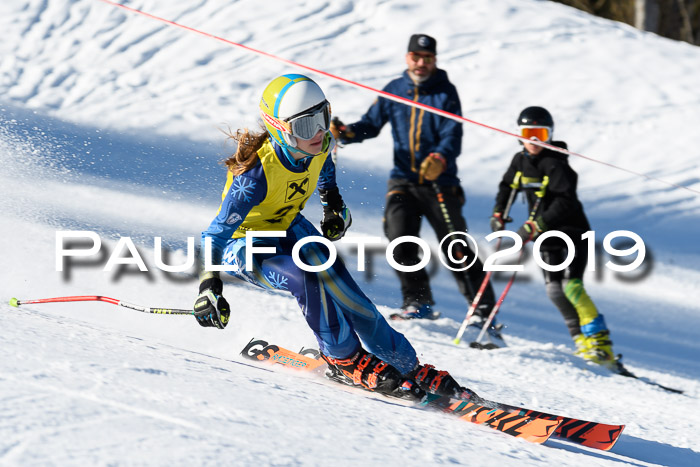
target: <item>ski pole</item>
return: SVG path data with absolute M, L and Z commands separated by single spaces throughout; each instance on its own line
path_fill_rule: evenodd
M 485 333 L 490 326 L 499 310 L 501 305 L 514 282 L 517 271 L 513 271 L 510 279 L 500 296 L 498 300 L 492 309 L 487 320 L 484 324 L 480 332 L 475 341 L 477 344 L 480 343 Z M 518 264 L 519 264 L 523 254 L 523 249 L 521 249 L 519 255 L 518 260 Z
M 154 308 L 138 305 L 112 298 L 103 296 L 67 296 L 60 297 L 26 300 L 20 300 L 16 298 L 11 298 L 9 304 L 14 307 L 19 307 L 19 305 L 49 303 L 72 302 L 91 301 L 99 301 L 146 313 L 180 315 L 194 315 L 194 310 L 167 308 Z
M 501 295 L 491 311 L 487 320 L 483 326 L 475 342 L 479 344 L 486 331 L 490 326 L 499 310 L 501 305 L 504 300 L 514 281 L 517 271 L 514 271 L 510 279 Z M 540 208 L 542 200 L 544 197 L 549 180 L 549 176 L 544 176 L 539 190 L 535 192 L 537 198 L 529 215 L 529 221 L 533 221 L 536 217 Z M 523 254 L 524 248 L 524 244 L 520 251 L 518 259 L 518 264 L 519 264 Z
M 471 317 L 474 313 L 489 282 L 490 278 L 492 274 L 492 271 L 488 271 L 485 276 L 476 295 L 473 300 L 461 325 L 456 336 L 453 341 L 457 346 L 461 342 L 461 338 L 466 330 L 468 324 Z M 496 247 L 496 251 L 500 250 L 501 238 L 499 238 Z
M 448 232 L 455 232 L 454 225 L 447 209 L 444 199 L 444 195 L 440 187 L 435 180 L 432 183 L 433 190 L 435 191 L 437 201 L 439 206 L 445 222 Z M 474 291 L 471 282 L 467 280 L 466 284 L 469 289 L 469 294 L 474 296 Z
M 475 295 L 464 319 L 453 342 L 458 346 L 471 318 L 480 302 L 483 294 L 490 280 L 493 271 L 487 271 L 476 295 Z M 503 217 L 504 223 L 512 222 L 512 218 L 509 217 L 509 213 L 519 188 L 521 172 L 517 172 L 511 186 L 511 192 L 507 204 L 505 208 Z M 502 237 L 499 237 L 496 247 L 496 251 L 499 251 L 502 239 Z
M 437 201 L 444 219 L 446 225 L 449 231 L 454 231 L 454 227 L 445 203 L 444 200 L 444 195 L 440 187 L 435 180 L 432 183 L 432 187 L 435 192 Z

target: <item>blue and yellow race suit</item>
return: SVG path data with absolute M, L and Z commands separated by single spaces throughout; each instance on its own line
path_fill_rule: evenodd
M 403 373 L 411 371 L 416 363 L 416 352 L 405 337 L 390 327 L 374 305 L 353 280 L 342 261 L 338 258 L 330 268 L 320 272 L 303 271 L 292 260 L 292 250 L 296 242 L 303 238 L 322 234 L 300 213 L 316 187 L 328 190 L 336 187 L 335 166 L 329 154 L 334 143 L 331 139 L 322 153 L 314 157 L 309 157 L 293 165 L 284 153 L 284 149 L 269 138 L 258 151 L 259 163 L 245 173 L 235 176 L 229 171 L 218 214 L 202 234 L 202 249 L 206 238 L 212 239 L 212 263 L 230 265 L 230 274 L 263 288 L 289 291 L 296 299 L 324 354 L 341 360 L 352 355 L 361 347 L 360 338 L 368 351 L 394 366 Z M 253 240 L 253 246 L 276 247 L 276 253 L 254 253 L 252 271 L 246 271 L 246 231 L 286 231 L 286 237 L 258 237 Z M 300 259 L 310 266 L 324 264 L 329 256 L 328 249 L 320 243 L 312 242 L 301 247 Z

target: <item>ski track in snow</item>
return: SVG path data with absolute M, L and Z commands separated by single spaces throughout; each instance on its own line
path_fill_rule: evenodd
M 199 328 L 190 317 L 149 315 L 100 303 L 28 305 L 16 309 L 0 303 L 0 465 L 204 465 L 453 464 L 480 465 L 700 465 L 698 416 L 700 304 L 697 235 L 700 230 L 700 196 L 573 157 L 570 162 L 579 174 L 579 192 L 599 241 L 613 230 L 631 230 L 643 237 L 649 252 L 645 276 L 618 275 L 605 268 L 606 255 L 587 277 L 587 290 L 606 317 L 615 345 L 629 368 L 643 378 L 687 391 L 681 396 L 589 366 L 572 355 L 572 344 L 559 314 L 546 298 L 540 272 L 529 259 L 499 313 L 510 347 L 487 353 L 451 344 L 467 308 L 448 272 L 438 268 L 432 282 L 442 318 L 432 322 L 391 322 L 415 345 L 421 360 L 448 370 L 459 380 L 490 399 L 592 420 L 627 425 L 613 452 L 600 452 L 552 439 L 540 447 L 442 416 L 367 397 L 292 372 L 253 365 L 238 354 L 253 336 L 296 350 L 317 345 L 292 297 L 253 289 L 239 281 L 227 281 L 226 296 L 237 306 L 226 331 Z M 187 307 L 195 299 L 195 273 L 165 274 L 154 269 L 154 236 L 161 236 L 173 264 L 185 262 L 187 237 L 198 237 L 215 213 L 226 174 L 218 162 L 233 150 L 219 129 L 255 126 L 260 88 L 274 76 L 297 70 L 91 0 L 35 0 L 0 4 L 0 160 L 1 301 L 68 295 L 99 294 L 149 306 Z M 166 3 L 146 0 L 130 6 L 378 88 L 399 74 L 407 36 L 420 30 L 438 37 L 439 62 L 458 89 L 466 117 L 510 131 L 521 108 L 540 104 L 553 111 L 557 134 L 576 152 L 699 190 L 700 106 L 700 50 L 552 3 L 529 0 L 438 0 L 429 5 L 416 1 L 269 2 L 205 0 Z M 380 236 L 386 178 L 391 166 L 391 134 L 386 128 L 379 138 L 339 150 L 338 180 L 354 218 L 351 235 Z M 485 256 L 490 250 L 485 237 L 497 182 L 519 145 L 511 139 L 466 124 L 459 170 L 467 195 L 465 214 Z M 72 265 L 62 274 L 55 270 L 55 231 L 96 230 L 104 245 L 100 261 Z M 354 272 L 356 279 L 385 315 L 395 311 L 400 299 L 395 276 L 380 254 L 374 256 L 371 273 Z M 348 123 L 360 117 L 375 96 L 320 76 L 336 114 Z M 119 237 L 131 236 L 150 271 L 146 274 L 130 268 L 107 272 L 101 269 Z M 322 215 L 313 198 L 304 214 L 316 224 Z M 356 254 L 340 247 L 341 254 L 355 269 Z M 518 200 L 513 215 L 519 223 L 527 213 Z M 438 244 L 427 226 L 423 232 L 435 252 Z M 499 294 L 508 276 L 498 276 L 494 286 Z

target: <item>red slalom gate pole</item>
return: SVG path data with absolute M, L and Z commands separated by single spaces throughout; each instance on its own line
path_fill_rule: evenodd
M 487 271 L 483 279 L 478 291 L 474 297 L 466 315 L 453 342 L 458 346 L 461 341 L 461 339 L 468 325 L 470 318 L 474 313 L 489 282 L 493 271 Z M 513 221 L 509 216 L 510 211 L 520 186 L 520 175 L 516 175 L 511 186 L 511 191 L 503 215 L 504 224 Z M 496 247 L 496 251 L 499 251 L 502 239 L 502 237 L 499 237 Z
M 73 302 L 92 301 L 99 301 L 108 303 L 122 307 L 146 313 L 159 314 L 184 315 L 194 315 L 194 310 L 167 308 L 163 307 L 155 308 L 134 304 L 110 297 L 102 296 L 67 296 L 60 297 L 25 300 L 20 300 L 16 298 L 12 298 L 8 303 L 15 308 L 21 305 L 51 303 Z
M 485 275 L 481 285 L 478 291 L 473 300 L 453 342 L 457 345 L 461 342 L 461 338 L 463 335 L 468 325 L 469 321 L 471 317 L 474 313 L 488 284 L 493 271 L 488 271 Z M 497 243 L 496 250 L 497 252 L 500 247 L 501 241 L 500 237 Z
M 517 272 L 515 270 L 512 274 L 510 279 L 500 296 L 497 302 L 493 308 L 487 320 L 483 326 L 480 332 L 475 341 L 475 343 L 479 344 L 485 333 L 489 328 L 500 308 L 500 307 L 514 282 Z M 523 254 L 524 249 L 521 249 L 518 260 L 518 265 Z

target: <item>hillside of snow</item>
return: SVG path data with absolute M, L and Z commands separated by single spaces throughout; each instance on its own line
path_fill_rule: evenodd
M 421 360 L 450 371 L 456 379 L 489 399 L 627 427 L 611 452 L 596 451 L 553 439 L 540 447 L 436 414 L 403 407 L 388 400 L 365 398 L 314 378 L 250 363 L 238 354 L 253 336 L 294 350 L 317 345 L 293 298 L 228 280 L 224 294 L 234 306 L 230 325 L 223 331 L 199 327 L 191 317 L 144 314 L 99 302 L 9 306 L 8 300 L 74 295 L 103 295 L 153 307 L 190 308 L 198 287 L 193 272 L 166 274 L 155 267 L 154 237 L 161 237 L 171 264 L 185 263 L 188 237 L 197 238 L 216 213 L 226 173 L 220 163 L 233 149 L 222 131 L 256 125 L 261 90 L 273 77 L 299 69 L 95 0 L 10 0 L 0 4 L 0 249 L 0 465 L 212 465 L 357 465 L 454 464 L 477 465 L 699 465 L 700 317 L 699 267 L 700 199 L 700 120 L 700 48 L 664 39 L 548 1 L 522 0 L 280 2 L 201 0 L 123 2 L 130 7 L 379 89 L 403 70 L 405 48 L 410 34 L 422 31 L 438 39 L 438 64 L 459 90 L 465 117 L 512 132 L 519 110 L 532 104 L 547 107 L 556 119 L 555 135 L 579 154 L 691 189 L 685 190 L 573 156 L 569 160 L 579 175 L 579 194 L 599 241 L 615 230 L 630 230 L 644 238 L 648 257 L 638 272 L 619 274 L 604 266 L 610 258 L 599 244 L 596 270 L 587 272 L 587 290 L 609 323 L 616 353 L 640 377 L 686 391 L 682 396 L 593 367 L 576 358 L 562 318 L 546 297 L 541 273 L 530 257 L 499 313 L 509 347 L 489 352 L 452 344 L 467 307 L 448 271 L 434 266 L 433 288 L 443 317 L 435 321 L 391 323 L 415 345 Z M 386 128 L 377 139 L 339 149 L 339 184 L 354 219 L 351 236 L 380 236 L 385 184 L 391 165 L 391 134 Z M 459 173 L 468 198 L 464 213 L 485 257 L 494 247 L 484 240 L 497 184 L 519 143 L 507 136 L 466 123 Z M 367 272 L 357 271 L 355 251 L 338 247 L 360 285 L 386 316 L 400 306 L 399 282 L 379 251 Z M 321 75 L 313 76 L 327 93 L 335 114 L 348 123 L 358 119 L 376 96 Z M 76 260 L 59 273 L 56 266 L 56 231 L 96 231 L 103 245 L 97 257 Z M 119 239 L 130 236 L 150 271 L 130 267 L 103 270 Z M 303 214 L 317 224 L 322 211 L 313 197 Z M 518 200 L 512 213 L 518 222 L 526 216 L 524 205 Z M 423 235 L 435 250 L 438 243 L 428 226 Z M 509 277 L 499 274 L 494 286 L 499 294 Z

